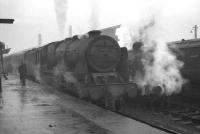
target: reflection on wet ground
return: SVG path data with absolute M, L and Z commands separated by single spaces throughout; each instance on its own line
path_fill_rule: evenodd
M 26 87 L 21 87 L 16 76 L 10 76 L 8 81 L 3 81 L 3 94 L 2 94 L 4 102 L 0 108 L 0 134 L 95 134 L 127 134 L 159 134 L 164 132 L 143 124 L 116 114 L 93 105 L 56 91 L 53 88 L 42 85 L 28 81 Z

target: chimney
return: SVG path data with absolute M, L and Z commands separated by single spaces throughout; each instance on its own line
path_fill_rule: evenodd
M 42 36 L 40 32 L 38 35 L 38 46 L 40 47 L 42 44 Z
M 99 30 L 93 30 L 88 32 L 90 38 L 91 37 L 97 36 L 101 35 L 101 31 Z
M 70 38 L 71 36 L 72 38 L 72 25 L 69 25 L 69 34 L 68 32 Z
M 72 38 L 73 41 L 78 39 L 78 35 L 74 35 Z

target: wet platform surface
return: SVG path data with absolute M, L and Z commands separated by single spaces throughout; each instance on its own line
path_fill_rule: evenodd
M 56 92 L 54 88 L 43 85 L 29 81 L 27 81 L 27 85 L 24 87 L 20 86 L 19 81 L 17 76 L 10 75 L 8 80 L 3 80 L 3 91 L 2 96 L 3 102 L 0 106 L 0 134 L 164 134 L 167 133 L 144 124 L 122 116 L 86 102 L 57 91 Z

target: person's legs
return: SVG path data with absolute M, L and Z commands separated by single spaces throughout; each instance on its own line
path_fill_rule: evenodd
M 23 86 L 27 85 L 26 84 L 26 78 L 24 76 L 23 81 Z
M 25 86 L 26 82 L 25 76 L 21 75 L 20 76 L 20 82 L 22 86 Z
M 25 76 L 23 76 L 22 79 L 22 86 L 25 86 Z
M 22 86 L 22 75 L 20 75 L 20 83 Z

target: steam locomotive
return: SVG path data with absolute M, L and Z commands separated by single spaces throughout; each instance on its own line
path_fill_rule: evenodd
M 16 72 L 18 66 L 22 61 L 26 63 L 27 69 L 27 75 L 31 78 L 37 81 L 42 82 L 49 83 L 58 88 L 73 95 L 93 102 L 103 106 L 109 109 L 114 111 L 119 109 L 123 102 L 123 98 L 127 96 L 134 98 L 137 94 L 137 87 L 135 83 L 130 83 L 129 79 L 128 66 L 128 53 L 127 49 L 123 47 L 121 48 L 115 39 L 105 35 L 101 35 L 100 31 L 94 30 L 96 31 L 91 31 L 86 34 L 82 36 L 75 36 L 71 38 L 67 38 L 64 40 L 51 43 L 41 47 L 32 49 L 18 54 L 12 55 L 5 57 L 5 65 L 8 72 Z

